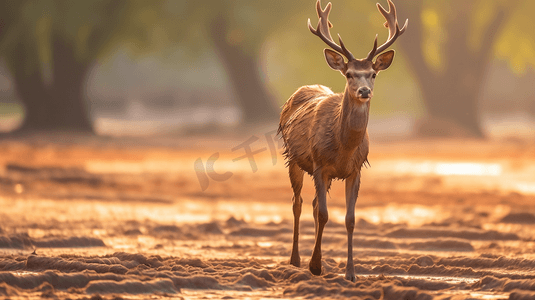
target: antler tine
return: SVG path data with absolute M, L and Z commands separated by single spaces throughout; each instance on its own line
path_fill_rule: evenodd
M 338 36 L 339 42 L 343 52 L 341 52 L 345 54 L 345 55 L 349 60 L 354 59 L 353 55 L 351 53 L 345 46 L 339 33 Z
M 377 50 L 377 43 L 378 35 L 377 33 L 374 41 L 374 45 L 372 49 L 369 53 L 367 57 L 367 60 L 372 60 L 375 55 L 375 54 Z
M 340 44 L 340 46 L 334 42 L 330 33 L 330 27 L 332 27 L 332 23 L 328 19 L 328 17 L 332 7 L 332 5 L 329 1 L 324 11 L 321 7 L 320 0 L 317 0 L 316 4 L 316 8 L 319 19 L 318 24 L 315 30 L 311 24 L 310 19 L 308 19 L 308 25 L 309 29 L 313 34 L 317 36 L 329 46 L 334 50 L 345 56 L 348 60 L 352 60 L 355 58 L 350 51 L 346 48 L 341 39 L 340 35 L 338 35 Z
M 390 0 L 388 0 L 389 8 L 388 13 L 378 2 L 377 5 L 379 12 L 383 15 L 386 21 L 383 25 L 389 29 L 389 37 L 385 43 L 378 47 L 377 46 L 377 35 L 376 37 L 374 47 L 368 55 L 367 59 L 371 61 L 377 55 L 384 51 L 393 44 L 398 37 L 405 32 L 406 28 L 408 24 L 408 18 L 406 21 L 402 29 L 400 29 L 398 24 L 397 19 L 396 9 L 394 3 Z
M 322 17 L 326 19 L 328 23 L 328 27 L 331 28 L 333 27 L 332 23 L 328 20 L 328 17 L 332 8 L 332 4 L 333 3 L 329 2 L 324 10 L 321 7 L 321 1 L 319 0 L 317 0 L 316 5 L 317 15 L 318 13 L 318 18 L 322 18 Z M 327 32 L 329 38 L 330 36 L 330 32 Z

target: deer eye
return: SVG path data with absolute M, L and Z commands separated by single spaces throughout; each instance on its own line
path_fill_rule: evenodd
M 353 76 L 349 73 L 346 73 L 346 78 L 349 79 Z
M 373 73 L 372 78 L 374 78 L 375 79 L 377 75 L 376 73 Z

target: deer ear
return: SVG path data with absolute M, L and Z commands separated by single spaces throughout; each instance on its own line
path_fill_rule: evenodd
M 330 49 L 324 49 L 324 53 L 326 60 L 328 64 L 332 69 L 337 70 L 342 72 L 346 69 L 346 65 L 342 56 L 338 53 Z
M 391 64 L 393 60 L 395 51 L 394 50 L 390 50 L 386 52 L 385 52 L 378 56 L 374 64 L 373 63 L 373 68 L 375 71 L 379 71 L 386 70 Z

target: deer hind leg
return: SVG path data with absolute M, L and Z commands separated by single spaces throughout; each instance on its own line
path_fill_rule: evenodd
M 318 227 L 318 206 L 318 198 L 316 194 L 312 202 L 313 211 L 313 215 L 315 227 L 314 229 L 315 231 L 314 237 L 315 236 L 317 235 Z M 326 190 L 327 192 L 330 188 L 331 181 L 327 182 Z
M 316 190 L 316 197 L 314 203 L 315 232 L 315 242 L 313 251 L 309 266 L 311 273 L 315 275 L 321 275 L 321 257 L 322 259 L 321 250 L 321 243 L 323 231 L 328 219 L 328 213 L 326 201 L 326 192 L 330 184 L 330 180 L 326 180 L 323 176 L 321 168 L 318 168 L 314 173 L 314 183 Z
M 294 195 L 292 199 L 293 205 L 294 224 L 293 237 L 293 243 L 290 261 L 290 264 L 300 268 L 300 258 L 298 245 L 299 229 L 299 224 L 303 200 L 300 194 L 302 189 L 304 173 L 296 164 L 290 164 L 289 171 L 290 179 Z
M 314 225 L 315 226 L 314 229 L 315 231 L 314 236 L 318 235 L 317 234 L 318 228 L 318 211 L 317 207 L 318 199 L 316 194 L 312 202 L 313 211 Z
M 345 221 L 347 233 L 348 254 L 346 268 L 345 279 L 355 282 L 356 280 L 353 257 L 353 233 L 355 225 L 355 207 L 359 189 L 360 187 L 360 173 L 347 179 L 346 180 L 346 214 Z

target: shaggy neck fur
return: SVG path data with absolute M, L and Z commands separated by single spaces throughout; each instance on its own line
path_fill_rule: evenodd
M 360 145 L 366 134 L 366 130 L 368 122 L 370 103 L 370 101 L 363 103 L 356 99 L 351 97 L 347 85 L 344 93 L 341 107 L 340 120 L 340 140 L 342 148 L 346 150 L 354 150 Z

